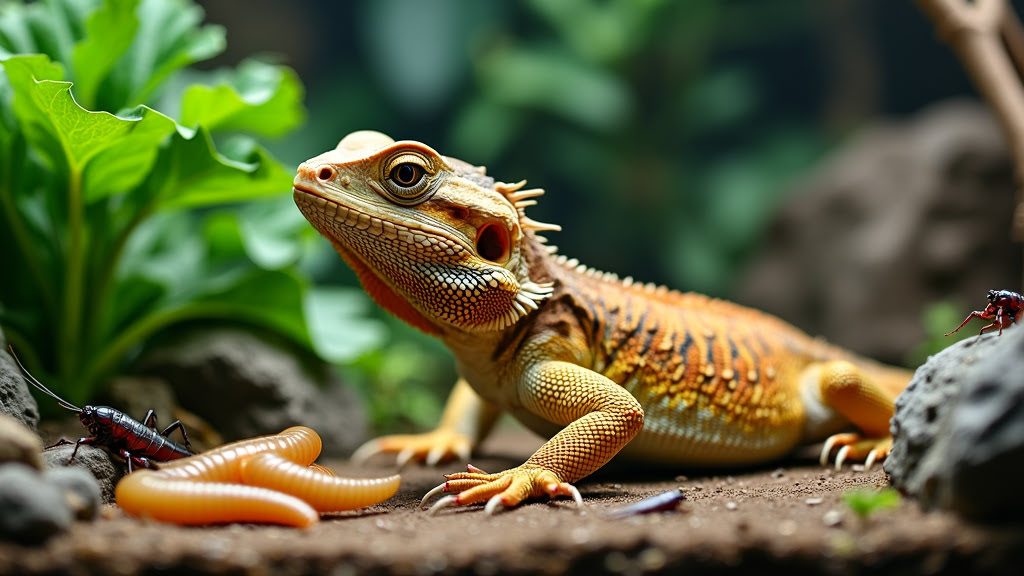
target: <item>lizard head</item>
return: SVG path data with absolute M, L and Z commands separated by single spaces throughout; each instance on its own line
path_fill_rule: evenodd
M 302 213 L 357 273 L 365 289 L 378 303 L 412 325 L 428 333 L 497 331 L 513 325 L 552 293 L 552 286 L 531 280 L 524 243 L 535 231 L 559 229 L 527 218 L 524 211 L 543 190 L 521 190 L 523 183 L 510 185 L 495 181 L 478 168 L 456 159 L 445 157 L 418 141 L 396 141 L 378 132 L 362 131 L 347 135 L 336 148 L 300 164 L 293 182 L 293 198 Z

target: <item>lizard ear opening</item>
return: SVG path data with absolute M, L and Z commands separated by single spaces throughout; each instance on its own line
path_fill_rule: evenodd
M 505 227 L 495 223 L 490 223 L 483 226 L 478 232 L 475 244 L 478 254 L 483 258 L 491 262 L 498 263 L 502 263 L 508 259 L 510 248 L 510 243 L 509 232 Z

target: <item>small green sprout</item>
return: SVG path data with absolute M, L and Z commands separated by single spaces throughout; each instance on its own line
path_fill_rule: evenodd
M 855 489 L 845 492 L 842 497 L 847 506 L 861 519 L 866 519 L 875 511 L 897 507 L 900 502 L 899 492 L 889 487 L 877 490 L 867 489 Z

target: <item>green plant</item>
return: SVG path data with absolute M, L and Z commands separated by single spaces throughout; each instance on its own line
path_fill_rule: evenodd
M 243 321 L 274 330 L 332 360 L 352 355 L 353 347 L 366 346 L 349 335 L 360 328 L 322 321 L 325 316 L 352 310 L 351 298 L 336 291 L 314 291 L 300 264 L 305 239 L 311 234 L 288 197 L 293 171 L 272 158 L 255 140 L 284 134 L 304 121 L 303 86 L 290 68 L 247 60 L 235 69 L 216 73 L 189 72 L 188 78 L 210 82 L 186 84 L 186 67 L 222 52 L 226 40 L 222 27 L 200 24 L 204 13 L 188 0 L 50 0 L 37 3 L 11 2 L 0 7 L 0 223 L 0 324 L 21 355 L 71 402 L 83 403 L 153 335 L 182 322 L 217 320 Z M 267 199 L 272 205 L 248 204 L 248 200 Z M 176 110 L 178 120 L 157 109 Z
M 900 502 L 899 493 L 894 489 L 886 487 L 878 490 L 868 489 L 854 489 L 844 492 L 842 497 L 847 506 L 861 519 L 866 520 L 872 513 L 882 510 L 897 507 Z

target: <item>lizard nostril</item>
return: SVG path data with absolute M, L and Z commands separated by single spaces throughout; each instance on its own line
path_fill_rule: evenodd
M 324 166 L 319 169 L 317 175 L 318 179 L 322 181 L 327 181 L 332 179 L 335 175 L 335 171 L 332 167 L 328 166 Z

